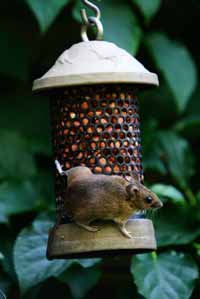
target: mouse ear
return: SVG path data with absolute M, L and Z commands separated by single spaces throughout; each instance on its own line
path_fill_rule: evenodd
M 136 172 L 132 172 L 131 175 L 125 176 L 125 178 L 127 181 L 131 183 L 131 182 L 136 181 L 138 182 L 139 181 L 139 177 L 137 173 Z
M 126 190 L 129 196 L 132 196 L 138 193 L 139 191 L 139 189 L 137 185 L 135 184 L 129 184 L 126 188 Z

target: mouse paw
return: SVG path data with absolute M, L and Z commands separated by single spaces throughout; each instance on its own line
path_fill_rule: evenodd
M 125 227 L 125 226 L 124 222 L 123 224 L 119 224 L 120 231 L 121 231 L 124 236 L 130 239 L 132 239 L 133 238 L 130 232 L 127 231 Z
M 129 232 L 125 230 L 125 231 L 122 232 L 124 236 L 130 239 L 134 238 L 133 237 L 130 232 Z

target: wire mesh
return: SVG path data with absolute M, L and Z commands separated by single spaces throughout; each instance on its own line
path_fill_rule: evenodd
M 80 86 L 67 88 L 61 92 L 54 94 L 51 99 L 54 158 L 60 162 L 65 170 L 78 166 L 88 166 L 94 173 L 98 174 L 130 176 L 134 173 L 142 183 L 143 179 L 143 171 L 141 161 L 142 156 L 141 152 L 140 121 L 138 103 L 135 86 L 127 84 L 112 84 L 108 85 Z M 66 178 L 56 175 L 56 189 L 57 211 L 58 216 L 62 213 L 66 187 Z

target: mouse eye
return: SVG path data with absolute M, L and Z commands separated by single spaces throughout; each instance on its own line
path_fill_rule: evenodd
M 148 204 L 151 204 L 153 200 L 154 199 L 150 196 L 148 196 L 145 198 L 145 202 Z

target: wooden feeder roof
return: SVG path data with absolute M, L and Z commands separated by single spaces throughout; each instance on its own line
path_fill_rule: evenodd
M 87 42 L 81 42 L 72 46 L 61 55 L 51 69 L 42 77 L 34 81 L 33 88 L 34 91 L 69 86 L 78 85 L 99 84 L 103 83 L 107 84 L 112 83 L 132 83 L 146 85 L 153 85 L 158 86 L 159 84 L 157 75 L 148 71 L 142 64 L 127 52 L 112 43 L 103 41 L 91 41 Z

